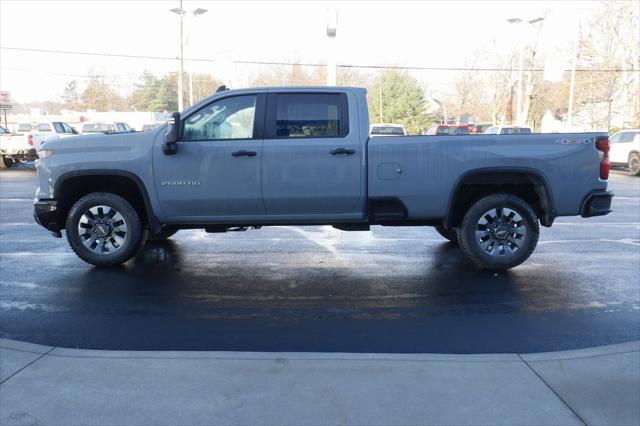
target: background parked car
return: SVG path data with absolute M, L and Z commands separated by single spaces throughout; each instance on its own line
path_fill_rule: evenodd
M 492 126 L 486 129 L 482 134 L 499 134 L 503 135 L 506 134 L 510 135 L 517 134 L 532 134 L 531 128 L 522 126 L 506 125 L 501 125 L 499 126 Z
M 401 125 L 397 124 L 374 124 L 370 126 L 370 136 L 403 136 L 407 135 L 405 128 Z
M 127 123 L 123 122 L 104 123 L 92 122 L 88 122 L 83 124 L 81 133 L 84 134 L 111 133 L 126 133 L 135 131 Z
M 631 129 L 618 132 L 609 138 L 610 142 L 610 160 L 613 166 L 623 166 L 628 168 L 631 174 L 640 175 L 640 129 Z
M 15 133 L 27 133 L 32 131 L 35 130 L 35 126 L 30 123 L 20 123 L 14 128 Z
M 468 125 L 436 125 L 429 128 L 425 134 L 428 135 L 436 135 L 440 136 L 447 135 L 469 135 L 470 133 Z

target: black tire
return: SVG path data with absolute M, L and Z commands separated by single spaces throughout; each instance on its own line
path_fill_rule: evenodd
M 447 229 L 440 225 L 436 226 L 435 227 L 436 231 L 443 237 L 453 243 L 458 244 L 457 232 L 455 228 L 453 228 Z
M 178 232 L 179 229 L 166 227 L 167 228 L 162 228 L 160 232 L 153 234 L 154 233 L 149 233 L 147 239 L 147 241 L 161 241 L 165 240 L 169 238 Z
M 122 264 L 135 256 L 142 247 L 146 239 L 147 233 L 146 229 L 142 224 L 136 210 L 123 198 L 113 193 L 101 192 L 95 192 L 80 198 L 71 208 L 67 216 L 66 225 L 66 233 L 68 242 L 75 253 L 83 260 L 93 265 L 100 266 L 110 266 Z M 119 232 L 125 236 L 118 235 L 118 229 L 125 229 L 125 232 Z M 86 229 L 87 233 L 80 234 L 80 228 Z M 97 224 L 104 220 L 107 226 Z M 87 221 L 92 215 L 96 220 Z M 91 210 L 98 211 L 98 213 L 89 214 Z M 116 247 L 116 239 L 122 239 Z M 115 216 L 110 216 L 112 211 L 115 211 Z M 114 220 L 111 225 L 108 220 Z M 102 244 L 102 248 L 98 247 Z
M 629 172 L 633 175 L 640 175 L 640 154 L 636 153 L 632 153 L 629 157 L 628 162 L 628 166 Z
M 471 206 L 464 217 L 459 232 L 459 241 L 462 249 L 469 258 L 480 268 L 494 270 L 504 270 L 512 268 L 521 264 L 528 258 L 536 247 L 539 236 L 539 226 L 538 219 L 534 211 L 523 199 L 510 194 L 500 193 L 484 197 Z M 495 212 L 495 217 L 493 217 L 491 212 Z

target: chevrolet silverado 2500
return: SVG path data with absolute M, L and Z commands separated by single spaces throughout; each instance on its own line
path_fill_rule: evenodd
M 84 260 L 95 265 L 117 265 L 132 258 L 149 238 L 167 238 L 180 229 L 200 228 L 212 233 L 274 225 L 331 225 L 346 232 L 368 230 L 371 225 L 404 226 L 434 226 L 442 236 L 459 245 L 473 262 L 484 269 L 508 269 L 527 260 L 537 244 L 540 224 L 550 227 L 556 217 L 578 215 L 585 217 L 609 214 L 613 194 L 607 191 L 609 142 L 606 133 L 446 136 L 369 137 L 369 122 L 365 89 L 337 87 L 308 87 L 300 88 L 259 88 L 219 92 L 178 114 L 168 123 L 150 132 L 86 136 L 48 141 L 40 150 L 37 165 L 39 184 L 34 206 L 36 221 L 59 237 L 64 228 L 70 247 Z

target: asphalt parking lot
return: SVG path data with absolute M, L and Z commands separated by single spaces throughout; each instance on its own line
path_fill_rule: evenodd
M 616 194 L 613 214 L 597 218 L 560 218 L 552 229 L 542 228 L 539 246 L 527 263 L 510 271 L 497 273 L 478 270 L 467 261 L 457 247 L 443 240 L 433 229 L 422 227 L 394 228 L 374 227 L 371 232 L 344 232 L 328 227 L 274 227 L 240 233 L 208 234 L 203 231 L 181 231 L 166 243 L 149 243 L 138 257 L 119 268 L 94 268 L 75 257 L 64 239 L 55 239 L 32 219 L 32 200 L 36 185 L 35 171 L 28 169 L 0 171 L 0 337 L 54 346 L 91 349 L 288 351 L 341 352 L 522 353 L 563 350 L 640 340 L 640 178 L 615 171 L 609 185 Z

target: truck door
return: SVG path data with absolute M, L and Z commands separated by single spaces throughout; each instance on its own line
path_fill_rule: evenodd
M 162 135 L 159 135 L 154 146 L 153 163 L 154 178 L 158 197 L 163 211 L 169 220 L 199 221 L 218 220 L 226 216 L 236 219 L 253 216 L 259 216 L 265 213 L 260 185 L 260 165 L 262 154 L 262 129 L 265 95 L 260 94 L 232 95 L 218 99 L 183 118 L 183 131 L 175 155 L 164 155 L 162 148 Z
M 267 215 L 302 215 L 309 216 L 328 215 L 346 219 L 362 217 L 364 210 L 362 196 L 362 171 L 364 155 L 357 125 L 350 129 L 349 116 L 356 117 L 355 102 L 349 103 L 346 93 L 287 92 L 268 94 L 262 164 L 262 189 Z

